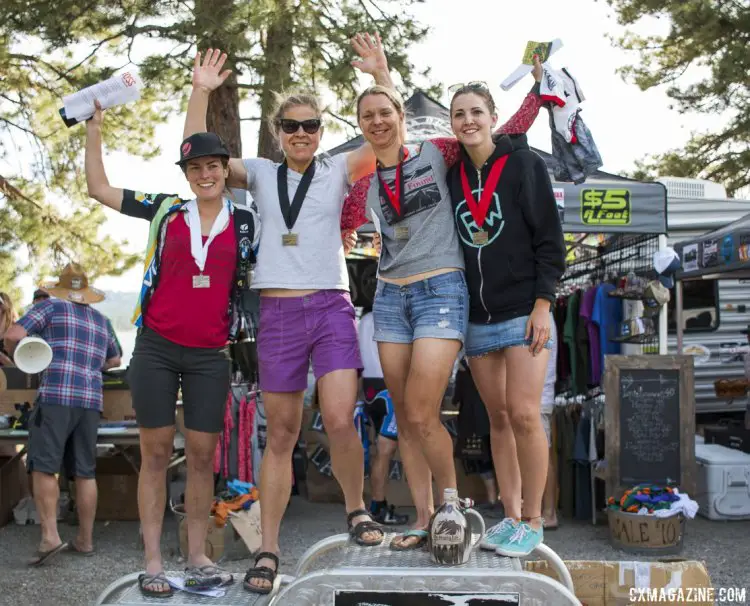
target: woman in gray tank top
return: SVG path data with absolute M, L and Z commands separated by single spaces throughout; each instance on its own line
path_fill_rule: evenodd
M 269 593 L 278 571 L 279 529 L 292 487 L 291 458 L 299 434 L 310 361 L 321 393 L 321 413 L 330 442 L 333 473 L 343 489 L 349 532 L 360 545 L 379 545 L 385 536 L 381 527 L 372 520 L 363 503 L 364 457 L 362 444 L 352 422 L 356 400 L 358 371 L 362 368 L 340 229 L 341 208 L 350 183 L 374 170 L 375 157 L 369 145 L 333 158 L 324 154 L 316 156 L 322 136 L 322 108 L 315 95 L 297 94 L 279 98 L 270 126 L 286 158 L 281 164 L 265 159 L 230 159 L 229 187 L 249 189 L 263 224 L 253 285 L 261 294 L 258 348 L 260 382 L 267 419 L 267 442 L 260 474 L 262 544 L 253 567 L 246 572 L 244 587 L 254 593 Z M 203 62 L 196 58 L 185 133 L 206 130 L 205 117 L 210 93 L 222 84 L 231 71 L 222 71 L 227 55 L 209 49 Z M 358 34 L 351 42 L 361 59 L 352 65 L 374 76 L 377 83 L 393 87 L 379 37 Z
M 359 126 L 378 159 L 377 172 L 356 182 L 346 201 L 342 215 L 342 229 L 354 229 L 371 220 L 383 239 L 374 306 L 375 334 L 385 381 L 394 403 L 399 431 L 399 447 L 417 514 L 414 527 L 391 542 L 391 548 L 397 550 L 415 549 L 425 544 L 430 516 L 434 508 L 432 493 L 432 474 L 441 495 L 445 488 L 457 488 L 451 437 L 440 421 L 440 407 L 458 354 L 462 346 L 468 321 L 468 296 L 464 274 L 464 261 L 455 226 L 446 177 L 449 167 L 458 159 L 459 148 L 455 138 L 430 139 L 417 146 L 405 145 L 404 104 L 391 89 L 375 86 L 360 94 L 357 109 Z M 520 109 L 498 132 L 505 133 L 525 133 L 536 118 L 541 104 L 539 94 L 532 92 L 525 99 Z

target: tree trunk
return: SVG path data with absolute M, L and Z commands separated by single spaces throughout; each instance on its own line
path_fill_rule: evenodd
M 280 150 L 276 139 L 268 123 L 275 105 L 274 92 L 283 93 L 290 81 L 293 62 L 294 15 L 291 8 L 289 0 L 276 0 L 276 9 L 272 14 L 272 20 L 269 24 L 266 37 L 265 64 L 263 68 L 263 90 L 260 101 L 261 115 L 261 121 L 258 146 L 258 157 L 281 161 L 283 154 Z
M 207 127 L 209 131 L 217 133 L 223 140 L 227 146 L 232 157 L 242 158 L 242 149 L 240 125 L 239 98 L 236 76 L 233 72 L 226 82 L 211 94 L 209 101 L 207 115 Z
M 232 59 L 232 40 L 227 38 L 231 35 L 220 29 L 215 30 L 204 29 L 198 43 L 198 49 L 204 56 L 207 48 L 220 49 L 230 55 L 223 69 L 231 69 L 233 72 L 223 85 L 212 93 L 209 100 L 206 121 L 208 131 L 217 133 L 226 144 L 232 157 L 242 158 L 242 149 L 240 125 L 239 96 L 237 85 L 236 68 Z M 216 23 L 216 16 L 221 14 L 228 23 L 234 10 L 235 0 L 195 0 L 194 14 L 196 26 L 203 27 L 207 24 Z

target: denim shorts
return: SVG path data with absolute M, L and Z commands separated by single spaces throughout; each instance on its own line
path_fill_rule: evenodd
M 468 292 L 463 272 L 457 270 L 401 286 L 381 281 L 378 282 L 373 307 L 375 333 L 373 338 L 379 342 L 401 343 L 408 344 L 419 338 L 455 339 L 463 343 L 468 323 Z
M 469 323 L 466 339 L 465 349 L 467 357 L 474 357 L 516 346 L 530 346 L 533 341 L 525 339 L 526 326 L 529 316 L 525 315 L 502 322 L 489 324 L 483 323 Z M 555 342 L 551 337 L 543 347 L 551 350 Z M 554 319 L 550 313 L 550 322 L 554 323 Z

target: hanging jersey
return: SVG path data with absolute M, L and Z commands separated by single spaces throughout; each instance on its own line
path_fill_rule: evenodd
M 555 130 L 561 135 L 566 142 L 576 143 L 576 137 L 575 124 L 580 105 L 585 99 L 576 81 L 565 68 L 557 70 L 545 65 L 543 69 L 543 75 L 540 87 L 540 95 L 543 101 L 550 103 L 554 126 Z

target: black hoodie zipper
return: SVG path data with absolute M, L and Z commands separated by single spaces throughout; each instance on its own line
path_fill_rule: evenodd
M 487 323 L 490 323 L 491 315 L 486 305 L 483 294 L 484 278 L 482 268 L 482 248 L 480 247 L 477 254 L 477 260 L 480 277 L 480 287 L 479 291 L 480 301 L 488 317 Z M 481 198 L 482 192 L 482 176 L 481 169 L 477 168 L 478 186 L 478 197 Z M 476 227 L 481 229 L 481 225 Z
M 516 149 L 528 149 L 525 135 L 514 135 L 513 140 L 507 135 L 501 135 L 496 138 L 493 136 L 496 145 L 495 149 L 481 169 L 476 168 L 467 153 L 463 146 L 461 152 L 463 157 L 461 161 L 465 162 L 467 166 L 471 166 L 477 171 L 478 181 L 478 194 L 481 198 L 482 190 L 482 169 L 489 164 L 489 162 L 495 160 L 501 156 L 509 153 Z M 484 277 L 481 259 L 482 248 L 478 248 L 477 257 L 477 263 L 480 276 L 480 281 L 479 296 L 481 305 L 487 315 L 486 324 L 491 323 L 492 317 L 484 299 Z

